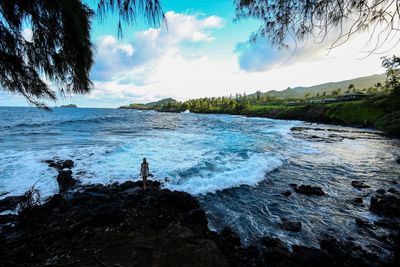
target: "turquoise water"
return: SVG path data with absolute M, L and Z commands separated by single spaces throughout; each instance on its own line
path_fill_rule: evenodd
M 0 194 L 9 193 L 2 196 L 21 194 L 34 184 L 45 197 L 57 192 L 56 172 L 41 161 L 55 158 L 75 160 L 76 166 L 73 170 L 74 176 L 83 183 L 106 183 L 138 179 L 141 160 L 145 156 L 150 164 L 150 172 L 168 188 L 195 194 L 207 212 L 211 229 L 221 230 L 227 224 L 239 232 L 245 243 L 249 243 L 263 235 L 274 235 L 283 238 L 292 244 L 316 245 L 321 232 L 330 232 L 341 238 L 351 238 L 364 245 L 376 246 L 385 251 L 388 245 L 379 241 L 376 236 L 362 232 L 353 222 L 356 217 L 372 220 L 380 219 L 368 211 L 368 205 L 359 208 L 351 204 L 351 199 L 362 195 L 367 203 L 375 188 L 398 188 L 400 165 L 394 161 L 400 156 L 398 140 L 387 138 L 374 132 L 336 126 L 312 125 L 298 121 L 285 121 L 224 115 L 178 114 L 107 109 L 55 109 L 51 113 L 32 108 L 0 108 Z M 281 195 L 281 191 L 290 190 L 289 183 L 320 185 L 328 195 L 323 197 L 308 197 L 294 193 L 288 198 Z M 303 230 L 299 233 L 289 233 L 278 228 L 281 217 L 303 222 Z M 351 187 L 351 181 L 356 179 L 365 180 L 372 188 L 360 191 Z M 291 127 L 322 128 L 303 131 L 291 131 Z

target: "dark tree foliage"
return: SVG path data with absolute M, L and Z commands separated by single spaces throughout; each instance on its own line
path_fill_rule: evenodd
M 400 58 L 394 55 L 390 58 L 386 57 L 383 58 L 382 65 L 386 70 L 387 79 L 386 80 L 386 86 L 392 91 L 393 95 L 400 96 Z
M 296 1 L 284 0 L 234 0 L 236 8 L 236 19 L 249 18 L 260 19 L 262 23 L 258 31 L 254 32 L 251 38 L 253 40 L 259 37 L 266 37 L 270 39 L 272 43 L 281 47 L 288 47 L 288 39 L 293 37 L 293 40 L 311 38 L 318 41 L 324 41 L 329 33 L 337 34 L 337 38 L 332 44 L 332 48 L 337 46 L 345 42 L 355 33 L 369 29 L 371 33 L 371 37 L 378 37 L 373 42 L 371 52 L 378 49 L 385 43 L 394 37 L 398 43 L 400 39 L 397 34 L 400 28 L 399 22 L 400 14 L 400 0 L 300 0 Z
M 0 87 L 13 93 L 21 94 L 31 103 L 37 106 L 47 108 L 41 100 L 45 99 L 56 100 L 56 92 L 51 88 L 57 88 L 61 95 L 73 93 L 89 93 L 93 85 L 90 79 L 90 72 L 93 62 L 93 52 L 94 48 L 90 38 L 91 18 L 94 13 L 82 0 L 0 0 Z M 99 15 L 104 19 L 108 12 L 119 14 L 118 30 L 121 31 L 121 22 L 134 23 L 138 14 L 143 14 L 150 23 L 158 23 L 163 16 L 161 8 L 158 0 L 96 0 Z M 30 27 L 32 34 L 32 38 L 24 37 L 23 30 Z
M 162 10 L 160 0 L 98 0 L 97 9 L 99 17 L 104 20 L 107 16 L 109 12 L 113 13 L 118 10 L 119 19 L 118 24 L 118 35 L 122 38 L 122 22 L 129 24 L 135 24 L 137 20 L 138 15 L 142 15 L 151 25 L 159 25 L 161 18 L 164 19 L 164 14 Z

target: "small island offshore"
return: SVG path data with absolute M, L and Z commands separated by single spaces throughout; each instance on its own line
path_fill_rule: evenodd
M 60 0 L 4 1 L 0 6 L 0 267 L 54 266 L 145 267 L 399 267 L 400 260 L 400 1 L 381 0 L 297 1 L 267 0 L 199 1 L 145 0 Z
M 61 105 L 60 108 L 78 108 L 77 105 L 73 104 L 69 104 L 65 105 Z

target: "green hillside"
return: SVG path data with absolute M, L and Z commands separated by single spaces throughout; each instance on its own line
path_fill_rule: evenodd
M 263 95 L 286 98 L 301 98 L 308 93 L 312 96 L 316 95 L 318 92 L 321 96 L 324 92 L 328 95 L 338 88 L 342 88 L 342 92 L 346 90 L 350 84 L 354 85 L 356 89 L 360 89 L 372 87 L 376 84 L 381 82 L 383 85 L 386 79 L 386 74 L 377 74 L 343 81 L 327 83 L 308 87 L 300 87 L 290 88 L 280 91 L 273 90 L 260 94 Z
M 145 104 L 145 106 L 152 107 L 159 106 L 170 103 L 177 103 L 178 101 L 172 98 L 166 98 L 161 100 L 153 102 L 152 102 Z
M 162 106 L 168 104 L 174 104 L 179 102 L 172 98 L 167 98 L 157 101 L 144 104 L 138 103 L 133 103 L 126 106 L 122 106 L 118 108 L 125 109 L 136 109 L 145 110 L 152 109 L 155 107 Z

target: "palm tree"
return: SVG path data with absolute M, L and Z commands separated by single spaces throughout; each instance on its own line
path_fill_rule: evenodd
M 93 45 L 90 38 L 91 18 L 94 13 L 82 0 L 29 0 L 0 1 L 0 87 L 13 93 L 21 94 L 31 103 L 40 107 L 46 107 L 41 100 L 46 98 L 52 100 L 56 100 L 56 92 L 49 86 L 49 82 L 55 86 L 62 95 L 69 93 L 87 93 L 91 91 L 92 85 L 89 75 L 93 62 Z M 97 11 L 101 18 L 105 18 L 108 12 L 118 12 L 120 18 L 127 23 L 133 23 L 139 14 L 143 14 L 148 21 L 155 24 L 160 22 L 163 15 L 160 5 L 159 0 L 139 0 L 135 1 L 125 0 L 97 0 Z M 24 34 L 27 24 L 31 32 L 30 36 Z M 118 21 L 118 32 L 121 32 L 121 21 Z

